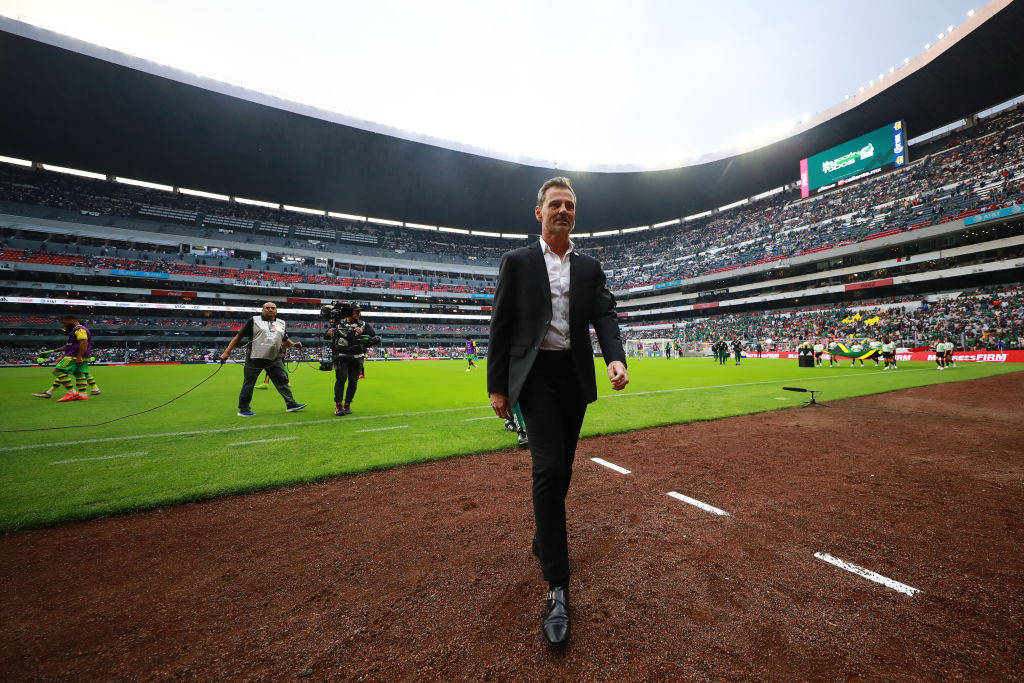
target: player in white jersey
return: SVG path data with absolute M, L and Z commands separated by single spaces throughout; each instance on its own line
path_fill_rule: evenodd
M 815 362 L 815 367 L 822 367 L 822 355 L 826 347 L 818 340 L 813 346 L 813 351 Z
M 897 369 L 895 358 L 896 343 L 885 337 L 881 346 L 884 363 L 884 370 L 893 369 Z
M 882 342 L 875 340 L 871 340 L 869 343 L 869 349 L 878 351 L 873 357 L 875 363 L 875 367 L 878 367 L 881 356 L 881 352 Z
M 937 370 L 944 370 L 945 348 L 945 343 L 944 338 L 940 338 L 934 345 L 935 353 L 935 358 L 937 365 Z
M 859 341 L 855 341 L 850 348 L 851 352 L 858 355 L 863 353 L 863 345 Z M 863 359 L 853 358 L 851 361 L 851 367 L 854 367 L 855 363 L 859 360 L 862 368 L 864 365 Z

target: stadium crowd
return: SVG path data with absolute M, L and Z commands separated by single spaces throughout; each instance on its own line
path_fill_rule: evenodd
M 676 322 L 674 328 L 646 329 L 624 328 L 624 334 L 632 340 L 677 338 L 692 346 L 712 343 L 720 339 L 739 339 L 750 345 L 770 340 L 776 349 L 792 350 L 806 340 L 881 339 L 889 337 L 913 346 L 929 344 L 948 335 L 963 349 L 1024 349 L 1024 285 L 961 292 L 958 296 L 930 301 L 907 297 L 868 305 L 859 304 L 855 310 L 846 307 L 805 309 L 767 313 L 740 313 Z
M 1024 113 L 1016 109 L 1003 112 L 951 137 L 937 149 L 910 166 L 802 201 L 788 192 L 675 226 L 621 235 L 578 239 L 579 247 L 602 259 L 611 286 L 617 289 L 686 278 L 762 263 L 970 216 L 983 211 L 1024 202 Z M 254 244 L 361 254 L 397 255 L 429 263 L 451 257 L 496 267 L 499 256 L 516 244 L 500 238 L 408 229 L 221 201 L 0 164 L 0 201 L 58 208 L 87 213 L 176 222 L 209 238 L 213 229 L 228 235 L 243 234 Z M 240 261 L 192 262 L 169 255 L 114 255 L 114 262 L 105 255 L 84 257 L 81 267 L 139 269 L 266 282 L 322 284 L 376 288 L 395 287 L 395 279 L 329 272 L 326 268 L 246 263 Z M 412 276 L 396 282 L 409 290 L 427 286 L 434 292 L 442 285 L 463 286 L 478 294 L 494 290 L 486 281 L 454 283 L 433 282 L 431 278 Z M 46 262 L 38 251 L 4 255 L 7 260 Z M 52 258 L 70 256 L 64 249 Z

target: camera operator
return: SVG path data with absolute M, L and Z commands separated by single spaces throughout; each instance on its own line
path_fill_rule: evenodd
M 334 399 L 336 404 L 335 415 L 342 416 L 352 414 L 351 403 L 355 395 L 367 347 L 377 342 L 375 333 L 371 325 L 360 319 L 361 313 L 358 303 L 350 306 L 337 305 L 325 336 L 332 341 L 332 357 L 336 379 L 334 390 Z

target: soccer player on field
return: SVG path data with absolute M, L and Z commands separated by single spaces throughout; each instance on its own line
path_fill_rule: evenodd
M 938 341 L 934 343 L 935 357 L 937 365 L 937 370 L 943 370 L 945 354 L 945 340 L 941 336 Z
M 881 349 L 884 362 L 884 370 L 893 369 L 897 369 L 895 362 L 895 354 L 896 344 L 887 337 L 883 339 L 883 341 Z
M 863 345 L 859 341 L 855 341 L 850 348 L 851 352 L 860 355 L 863 351 Z M 854 357 L 851 361 L 851 367 L 853 367 L 858 359 Z M 859 359 L 860 361 L 861 367 L 864 367 L 863 359 Z
M 820 340 L 815 342 L 813 346 L 813 353 L 816 367 L 822 367 L 822 355 L 825 349 L 825 347 Z
M 830 356 L 830 367 L 839 367 L 840 363 L 839 358 L 836 354 L 840 349 L 839 348 L 838 342 L 834 340 L 830 340 L 827 346 L 827 349 Z
M 91 356 L 92 347 L 91 332 L 71 314 L 61 316 L 61 323 L 68 337 L 63 356 L 52 371 L 56 379 L 48 390 L 32 395 L 39 398 L 50 398 L 54 390 L 63 385 L 67 393 L 57 402 L 63 402 L 88 399 L 88 393 L 97 394 L 101 393 L 94 380 L 90 383 L 87 379 L 88 371 L 88 360 Z M 72 375 L 75 380 L 74 388 L 71 379 Z M 91 384 L 92 390 L 88 390 Z
M 466 339 L 466 346 L 465 355 L 468 365 L 465 372 L 470 372 L 473 368 L 477 368 L 476 358 L 477 348 L 474 340 L 467 336 Z
M 878 350 L 879 353 L 876 353 L 874 357 L 875 366 L 878 367 L 879 363 L 879 359 L 881 352 L 882 342 L 875 340 L 871 340 L 869 343 L 869 349 L 874 350 Z
M 948 369 L 952 363 L 952 367 L 956 367 L 956 364 L 953 358 L 954 343 L 950 339 L 949 337 L 945 337 L 945 351 L 944 355 L 945 365 Z

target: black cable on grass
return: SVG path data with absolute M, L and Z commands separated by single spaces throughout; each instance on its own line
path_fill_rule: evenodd
M 157 406 L 144 410 L 108 420 L 92 424 L 59 426 L 38 428 L 0 430 L 0 433 L 28 432 L 58 430 L 73 428 L 79 428 L 96 427 L 108 424 L 131 417 L 140 415 L 151 412 L 166 406 L 175 401 L 183 397 L 209 380 L 220 371 L 225 363 L 220 363 L 213 373 L 198 383 L 181 394 Z

